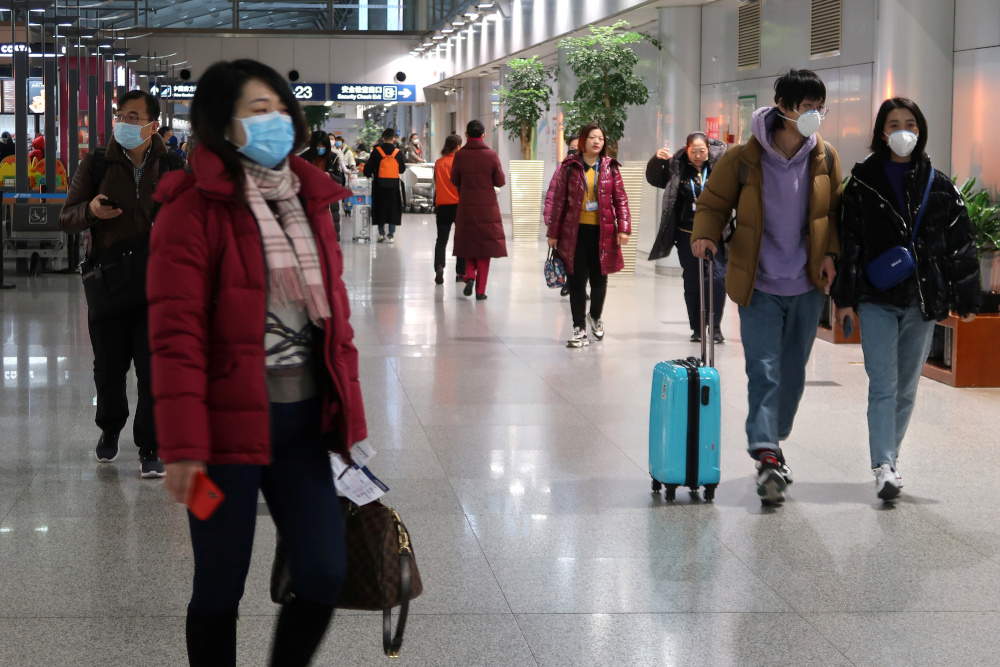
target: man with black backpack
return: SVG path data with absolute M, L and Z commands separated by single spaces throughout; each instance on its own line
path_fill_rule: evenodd
M 386 241 L 385 226 L 389 225 L 388 236 L 388 243 L 394 243 L 394 231 L 401 221 L 403 204 L 402 200 L 400 174 L 406 171 L 406 163 L 402 151 L 393 143 L 397 136 L 395 129 L 389 128 L 382 133 L 381 142 L 372 151 L 364 168 L 364 175 L 369 178 L 374 178 L 374 186 L 372 190 L 372 218 L 379 230 L 378 243 Z
M 158 131 L 160 110 L 157 98 L 136 89 L 121 96 L 115 118 L 113 136 L 106 147 L 85 155 L 72 181 L 60 218 L 61 229 L 70 234 L 89 232 L 90 238 L 88 257 L 82 266 L 84 289 L 87 297 L 89 330 L 94 354 L 94 377 L 97 393 L 96 423 L 102 432 L 95 453 L 99 462 L 113 462 L 119 454 L 119 436 L 129 417 L 125 380 L 131 364 L 135 366 L 138 394 L 133 430 L 134 441 L 139 450 L 140 478 L 165 477 L 164 466 L 159 460 L 153 417 L 147 320 L 146 277 L 150 232 L 158 207 L 152 198 L 159 179 L 164 172 L 183 167 L 183 160 L 168 151 Z

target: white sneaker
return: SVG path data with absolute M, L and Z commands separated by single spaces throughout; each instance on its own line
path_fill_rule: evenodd
M 388 243 L 393 244 L 394 242 L 394 236 L 392 235 L 388 235 L 387 240 Z
M 579 348 L 589 346 L 589 342 L 585 328 L 574 327 L 573 334 L 566 344 L 567 348 Z
M 596 341 L 602 341 L 605 334 L 602 319 L 595 319 L 588 313 L 587 318 L 590 325 L 590 331 Z
M 895 470 L 888 464 L 883 464 L 878 467 L 871 470 L 876 477 L 875 488 L 876 495 L 882 500 L 887 502 L 895 499 L 900 493 L 901 486 Z

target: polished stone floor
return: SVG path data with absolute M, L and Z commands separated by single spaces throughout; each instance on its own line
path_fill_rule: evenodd
M 996 424 L 1000 395 L 998 390 L 955 390 L 924 379 L 900 466 L 907 482 L 901 502 L 887 508 L 875 500 L 868 462 L 865 419 L 866 380 L 859 347 L 816 343 L 802 408 L 786 453 L 796 476 L 787 505 L 773 512 L 760 508 L 744 448 L 745 378 L 735 308 L 727 311 L 724 328 L 730 342 L 717 351 L 723 386 L 723 478 L 715 504 L 692 503 L 685 493 L 672 506 L 650 493 L 646 464 L 650 374 L 655 361 L 695 354 L 685 322 L 679 278 L 655 277 L 644 262 L 638 276 L 614 278 L 608 294 L 605 341 L 582 350 L 564 349 L 570 326 L 568 302 L 544 287 L 542 243 L 511 243 L 511 258 L 494 261 L 486 302 L 464 298 L 458 283 L 432 284 L 433 217 L 408 216 L 393 245 L 343 245 L 371 442 L 380 453 L 370 466 L 391 488 L 387 500 L 400 510 L 413 535 L 426 592 L 414 604 L 400 665 L 494 666 L 727 665 L 1000 665 L 1000 461 Z M 1 292 L 3 381 L 0 393 L 0 666 L 185 665 L 183 630 L 192 566 L 184 509 L 168 501 L 159 481 L 140 480 L 132 441 L 115 464 L 96 465 L 91 355 L 82 290 L 75 276 L 48 275 L 35 279 L 16 277 L 17 291 Z M 276 608 L 266 593 L 274 530 L 265 514 L 260 520 L 254 563 L 241 611 L 240 665 L 264 665 Z M 316 665 L 380 665 L 380 617 L 351 612 L 336 618 Z

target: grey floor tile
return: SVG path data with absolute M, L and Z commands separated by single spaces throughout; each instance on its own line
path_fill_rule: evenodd
M 512 615 L 410 615 L 400 656 L 393 664 L 427 667 L 452 667 L 458 665 L 489 667 L 528 667 L 536 664 Z M 345 616 L 336 615 L 314 661 L 315 665 L 347 665 L 358 667 L 386 665 L 386 659 L 381 650 L 381 615 Z M 247 661 L 238 664 L 265 664 L 269 651 L 274 619 L 242 617 L 240 623 L 241 657 Z
M 575 613 L 637 613 L 710 611 L 721 612 L 786 612 L 792 610 L 774 591 L 737 559 L 729 554 L 706 558 L 547 558 L 491 559 L 490 564 L 514 613 L 568 614 Z
M 651 493 L 648 481 L 632 479 L 609 479 L 600 477 L 572 480 L 555 480 L 531 477 L 510 479 L 451 479 L 451 483 L 466 513 L 473 515 L 513 515 L 532 514 L 555 515 L 588 515 L 637 511 L 664 510 L 664 503 Z
M 0 663 L 6 667 L 78 667 L 87 666 L 120 667 L 176 667 L 187 664 L 184 636 L 185 620 L 183 616 L 92 616 L 88 617 L 43 618 L 0 618 Z
M 796 613 L 672 613 L 668 614 L 587 614 L 517 615 L 516 619 L 525 636 L 539 667 L 604 667 L 610 665 L 708 665 L 723 667 L 770 667 L 774 665 L 829 667 L 848 667 L 852 664 L 834 646 Z
M 593 515 L 479 515 L 468 517 L 484 553 L 491 559 L 544 558 L 645 558 L 649 557 L 695 559 L 725 556 L 730 553 L 697 517 L 688 512 L 673 512 L 669 517 L 662 513 L 648 510 L 639 512 Z
M 998 664 L 996 638 L 1000 630 L 1000 613 L 964 612 L 927 612 L 923 613 L 852 613 L 804 614 L 805 619 L 857 667 L 881 667 L 885 665 L 905 665 L 909 667 L 938 667 L 946 665 L 972 665 L 988 667 Z

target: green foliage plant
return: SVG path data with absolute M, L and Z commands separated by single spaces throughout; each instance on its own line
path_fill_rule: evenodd
M 363 142 L 369 151 L 373 150 L 376 145 L 380 142 L 381 136 L 385 128 L 369 119 L 365 123 L 364 127 L 360 129 L 359 140 Z
M 332 112 L 332 108 L 324 105 L 303 105 L 302 107 L 305 117 L 307 126 L 311 129 L 316 130 L 321 129 Z
M 616 157 L 619 141 L 624 137 L 628 107 L 645 105 L 651 95 L 643 80 L 634 71 L 639 59 L 632 45 L 648 40 L 658 49 L 662 48 L 659 41 L 647 34 L 629 29 L 630 24 L 622 19 L 611 26 L 590 27 L 590 35 L 562 39 L 557 46 L 568 50 L 568 64 L 577 78 L 578 86 L 571 101 L 562 102 L 565 126 L 575 131 L 589 123 L 599 123 L 607 133 L 609 155 Z
M 535 56 L 528 58 L 514 58 L 508 61 L 509 71 L 505 78 L 506 86 L 499 88 L 499 102 L 504 111 L 501 125 L 511 140 L 520 139 L 522 160 L 532 160 L 533 137 L 539 121 L 550 108 L 549 100 L 553 90 L 547 82 L 555 77 L 552 68 L 548 68 Z
M 1000 251 L 1000 206 L 991 202 L 988 191 L 983 188 L 975 189 L 976 178 L 968 178 L 960 188 L 973 229 L 976 245 L 981 257 L 984 252 Z

